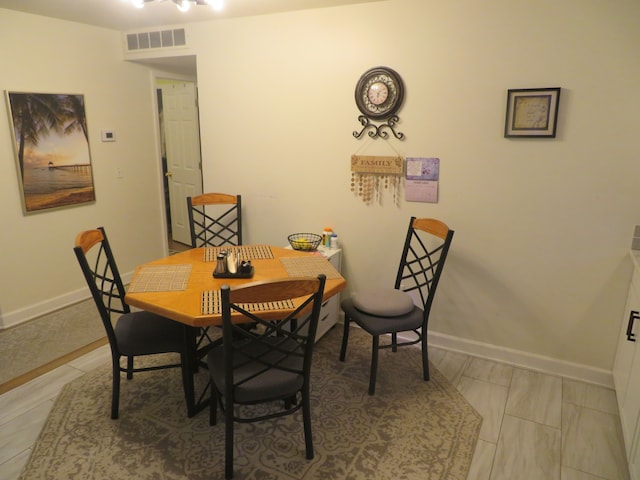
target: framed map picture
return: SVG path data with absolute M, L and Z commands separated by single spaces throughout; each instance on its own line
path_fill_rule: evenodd
M 506 116 L 504 137 L 540 137 L 555 138 L 556 134 L 559 101 L 561 88 L 527 89 L 508 89 Z
M 22 199 L 23 210 L 25 214 L 81 204 L 95 201 L 95 195 L 84 101 L 83 95 L 71 94 L 27 93 L 6 91 L 6 97 L 9 109 L 18 177 Z

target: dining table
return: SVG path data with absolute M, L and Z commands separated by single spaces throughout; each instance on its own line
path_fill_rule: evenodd
M 209 328 L 222 326 L 222 317 L 220 301 L 220 287 L 226 284 L 233 288 L 249 283 L 296 277 L 316 277 L 323 273 L 326 277 L 323 301 L 327 300 L 345 289 L 347 284 L 344 278 L 320 252 L 293 250 L 289 248 L 262 244 L 249 245 L 195 248 L 142 264 L 137 267 L 127 290 L 125 301 L 131 306 L 183 323 L 186 355 L 184 385 L 188 416 L 192 417 L 208 405 L 208 383 L 197 396 L 195 389 L 194 376 L 203 368 L 207 367 L 204 358 L 209 350 L 221 341 L 219 337 L 213 340 Z M 250 271 L 231 273 L 215 273 L 218 257 L 222 255 L 234 257 L 250 265 Z M 292 303 L 287 306 L 280 304 L 266 304 L 259 307 L 265 311 L 265 318 L 269 317 L 276 321 L 297 306 L 296 299 L 292 299 Z M 236 314 L 231 318 L 238 322 L 247 322 L 246 318 Z

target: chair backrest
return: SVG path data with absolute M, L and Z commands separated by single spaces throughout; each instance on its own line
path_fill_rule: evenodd
M 220 193 L 206 193 L 201 195 L 186 198 L 187 199 L 192 248 L 212 246 L 213 247 L 227 245 L 235 246 L 242 245 L 242 218 L 241 195 L 232 195 Z
M 454 233 L 445 223 L 435 219 L 426 218 L 418 219 L 411 216 L 394 288 L 410 293 L 418 294 L 427 319 L 435 293 L 448 253 Z
M 118 316 L 130 312 L 130 307 L 125 303 L 124 299 L 126 292 L 105 232 L 103 226 L 96 229 L 82 232 L 76 236 L 74 251 L 106 330 L 108 338 L 112 348 L 118 348 L 111 317 L 113 313 Z
M 250 362 L 254 366 L 249 375 L 236 375 L 234 384 L 234 375 L 230 368 L 225 370 L 225 396 L 229 399 L 234 398 L 234 389 L 255 378 L 262 375 L 266 378 L 286 372 L 304 376 L 307 389 L 310 372 L 312 356 L 326 278 L 324 274 L 320 274 L 317 278 L 311 277 L 290 278 L 246 284 L 233 289 L 226 285 L 221 287 L 221 304 L 223 323 L 223 345 L 226 365 L 234 365 L 234 370 L 240 370 Z M 287 315 L 273 320 L 273 307 L 289 308 L 293 299 L 300 303 Z M 248 322 L 254 322 L 257 326 L 249 331 L 236 321 L 239 313 Z M 260 364 L 260 368 L 255 368 L 256 363 Z

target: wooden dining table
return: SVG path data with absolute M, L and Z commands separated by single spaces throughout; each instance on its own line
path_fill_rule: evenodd
M 125 300 L 130 306 L 154 313 L 181 323 L 185 326 L 185 345 L 187 353 L 185 383 L 185 393 L 189 418 L 208 406 L 207 392 L 203 391 L 196 400 L 194 376 L 201 368 L 206 368 L 205 355 L 217 343 L 209 341 L 208 327 L 223 325 L 219 297 L 220 286 L 227 284 L 232 288 L 248 283 L 293 277 L 314 276 L 324 272 L 326 278 L 323 300 L 329 299 L 346 288 L 346 279 L 318 252 L 307 252 L 269 245 L 244 245 L 235 247 L 208 247 L 192 249 L 143 264 L 137 267 L 128 288 Z M 223 250 L 251 263 L 252 275 L 214 276 L 217 257 Z M 266 305 L 267 315 L 276 320 L 283 317 L 288 311 Z M 240 317 L 236 317 L 239 323 L 247 320 Z

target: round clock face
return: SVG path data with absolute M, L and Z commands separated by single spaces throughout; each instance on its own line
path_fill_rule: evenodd
M 367 94 L 369 101 L 374 105 L 378 106 L 384 104 L 388 97 L 389 90 L 385 83 L 381 82 L 376 82 L 369 86 Z
M 396 113 L 401 106 L 404 95 L 404 86 L 401 78 L 395 71 L 387 67 L 375 67 L 365 72 L 358 81 L 355 91 L 355 98 L 358 109 L 367 117 L 374 119 L 382 119 L 390 116 Z

